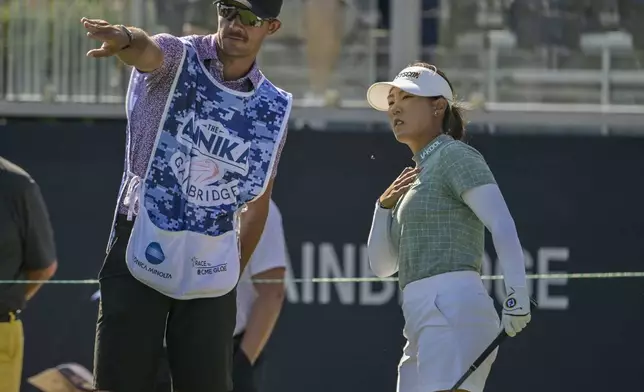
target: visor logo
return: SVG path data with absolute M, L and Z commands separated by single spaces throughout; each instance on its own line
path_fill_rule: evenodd
M 406 71 L 398 74 L 395 79 L 403 78 L 410 79 L 417 79 L 419 78 L 421 73 L 417 71 Z

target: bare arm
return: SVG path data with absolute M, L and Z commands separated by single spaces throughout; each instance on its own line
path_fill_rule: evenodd
M 252 202 L 248 203 L 246 211 L 242 213 L 241 218 L 240 238 L 241 246 L 241 272 L 245 269 L 262 235 L 266 222 L 268 216 L 270 199 L 275 178 L 271 178 L 265 191 L 262 196 Z
M 53 263 L 48 267 L 44 269 L 36 270 L 31 270 L 25 271 L 26 276 L 27 280 L 47 281 L 53 277 L 57 269 L 58 265 L 57 261 L 53 261 Z M 27 300 L 31 300 L 31 299 L 43 285 L 43 283 L 30 283 L 26 285 L 25 294 Z
M 278 319 L 283 304 L 285 293 L 285 289 L 283 284 L 269 283 L 259 283 L 254 285 L 259 296 L 253 304 L 246 328 L 240 347 L 251 363 L 254 363 L 261 353 L 270 337 Z M 253 276 L 253 279 L 283 279 L 285 275 L 285 267 L 278 267 L 260 273 Z

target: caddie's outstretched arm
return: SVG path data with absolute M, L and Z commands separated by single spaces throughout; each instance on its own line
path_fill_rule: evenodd
M 122 62 L 135 68 L 142 72 L 151 72 L 159 68 L 163 64 L 164 56 L 162 51 L 158 45 L 154 42 L 146 32 L 141 29 L 133 27 L 128 27 L 121 25 L 113 25 L 104 20 L 98 19 L 81 18 L 81 22 L 87 31 L 87 36 L 92 39 L 102 42 L 101 48 L 90 50 L 87 54 L 88 57 L 99 58 L 117 56 Z

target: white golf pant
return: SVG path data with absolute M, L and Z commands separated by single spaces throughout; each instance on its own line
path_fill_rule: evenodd
M 405 325 L 403 333 L 407 340 L 399 366 L 397 392 L 429 392 L 449 390 L 500 332 L 500 319 L 494 307 L 493 301 L 484 287 L 479 274 L 468 271 L 461 271 L 441 274 L 410 283 L 404 288 L 402 308 L 405 320 Z M 472 392 L 481 392 L 497 354 L 496 349 L 479 368 L 471 374 L 460 389 Z

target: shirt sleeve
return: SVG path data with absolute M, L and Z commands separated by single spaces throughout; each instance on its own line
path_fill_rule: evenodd
M 47 268 L 53 264 L 56 260 L 56 252 L 53 231 L 47 209 L 38 186 L 32 179 L 27 186 L 22 196 L 23 212 L 22 210 L 24 269 L 29 270 L 38 270 Z
M 281 215 L 277 207 L 271 199 L 269 206 L 269 212 L 264 230 L 249 262 L 248 267 L 250 271 L 250 277 L 274 268 L 287 267 L 287 249 Z
M 276 156 L 271 175 L 271 179 L 275 178 L 277 174 L 277 170 L 279 162 L 281 158 L 281 154 L 284 146 L 286 142 L 286 140 L 288 133 L 288 126 L 285 130 L 284 134 L 277 151 L 276 152 Z
M 162 65 L 157 69 L 149 73 L 145 73 L 137 70 L 136 72 L 145 76 L 148 87 L 153 87 L 158 84 L 163 82 L 167 78 L 175 75 L 183 56 L 184 48 L 184 44 L 179 38 L 169 34 L 164 33 L 152 36 L 151 38 L 160 48 L 164 56 Z
M 506 287 L 526 287 L 526 277 L 524 255 L 518 236 L 515 224 L 500 190 L 496 184 L 487 184 L 467 190 L 463 195 L 463 200 L 477 216 L 490 232 L 498 258 L 502 268 Z
M 495 178 L 481 154 L 473 148 L 460 142 L 456 142 L 444 147 L 440 161 L 439 166 L 446 184 L 458 199 L 462 199 L 462 194 L 466 191 L 475 187 L 488 184 L 496 184 Z
M 397 253 L 391 242 L 389 231 L 391 226 L 392 215 L 390 210 L 382 208 L 376 203 L 370 231 L 367 243 L 367 248 L 370 266 L 375 275 L 382 278 L 390 276 L 398 272 L 399 264 Z

